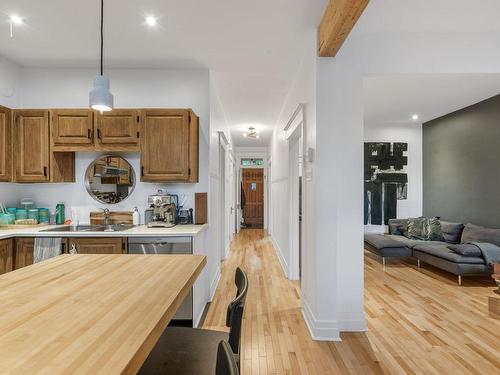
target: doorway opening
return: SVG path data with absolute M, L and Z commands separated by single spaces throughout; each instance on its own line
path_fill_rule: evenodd
M 288 139 L 289 143 L 289 219 L 290 250 L 291 252 L 290 261 L 289 278 L 292 280 L 300 280 L 302 267 L 303 235 L 302 223 L 303 191 L 302 169 L 303 171 L 303 144 L 302 125 L 296 127 L 292 134 Z
M 242 159 L 242 180 L 241 195 L 240 199 L 242 212 L 242 221 L 241 228 L 258 229 L 264 229 L 264 168 L 253 168 L 245 167 L 244 161 L 247 159 Z M 260 165 L 263 165 L 263 160 L 259 158 Z

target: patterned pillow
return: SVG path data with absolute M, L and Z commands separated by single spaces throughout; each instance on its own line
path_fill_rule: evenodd
M 435 241 L 445 241 L 445 237 L 444 237 L 439 217 L 433 217 L 431 218 L 427 218 L 425 222 L 425 233 L 424 231 L 425 236 L 424 236 L 426 240 Z
M 429 218 L 419 217 L 421 218 L 413 218 L 408 220 L 408 224 L 407 237 L 411 239 L 419 240 L 438 241 L 445 241 L 442 230 L 440 222 L 439 217 L 435 217 Z
M 422 218 L 412 218 L 408 219 L 408 225 L 407 229 L 406 236 L 407 237 L 411 239 L 424 240 L 425 238 L 425 221 L 428 219 L 420 217 Z

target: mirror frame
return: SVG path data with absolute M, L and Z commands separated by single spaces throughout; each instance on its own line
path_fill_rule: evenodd
M 92 197 L 95 201 L 101 204 L 117 205 L 125 201 L 132 195 L 135 190 L 137 183 L 137 177 L 134 169 L 130 162 L 124 157 L 120 155 L 106 154 L 98 157 L 91 162 L 87 168 L 84 177 L 84 184 L 88 195 Z M 108 157 L 119 157 L 125 161 L 126 161 L 129 166 L 132 173 L 133 183 L 130 190 L 128 195 L 124 199 L 119 202 L 115 203 L 110 203 L 100 201 L 102 200 L 97 199 L 95 195 L 94 195 L 90 186 L 89 179 L 91 170 L 93 169 L 97 161 L 103 158 L 107 158 Z

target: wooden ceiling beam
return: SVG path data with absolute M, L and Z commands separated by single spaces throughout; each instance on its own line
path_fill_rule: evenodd
M 370 0 L 330 0 L 322 19 L 319 29 L 319 56 L 324 57 L 335 57 L 359 18 L 368 4 Z

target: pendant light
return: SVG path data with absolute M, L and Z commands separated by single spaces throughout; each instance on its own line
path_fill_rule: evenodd
M 100 34 L 101 38 L 100 53 L 100 74 L 97 75 L 94 80 L 94 87 L 90 92 L 89 99 L 89 103 L 91 108 L 100 112 L 111 111 L 113 108 L 114 99 L 112 95 L 109 90 L 109 79 L 103 75 L 103 34 L 104 0 L 101 0 L 101 15 Z

